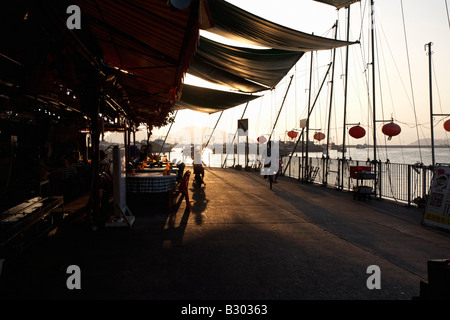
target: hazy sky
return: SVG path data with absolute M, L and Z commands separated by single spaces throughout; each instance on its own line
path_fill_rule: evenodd
M 450 114 L 450 88 L 449 84 L 450 64 L 447 60 L 450 55 L 450 31 L 445 0 L 375 0 L 376 76 L 376 99 L 377 143 L 382 144 L 407 144 L 417 140 L 430 137 L 430 118 L 428 56 L 423 46 L 432 41 L 434 114 Z M 275 90 L 265 92 L 264 96 L 251 102 L 244 117 L 249 119 L 250 140 L 270 132 L 285 94 L 290 75 L 295 75 L 275 130 L 284 140 L 286 131 L 299 127 L 299 120 L 306 117 L 309 87 L 313 101 L 328 65 L 331 61 L 331 51 L 320 51 L 313 54 L 313 83 L 309 85 L 311 55 L 306 53 Z M 348 81 L 347 128 L 358 122 L 366 129 L 366 137 L 358 140 L 346 136 L 347 143 L 372 143 L 372 79 L 370 35 L 370 0 L 364 0 L 351 6 L 350 40 L 361 42 L 350 47 Z M 346 40 L 347 11 L 310 0 L 226 0 L 231 3 L 266 19 L 300 31 L 333 38 L 334 34 L 333 25 L 338 20 L 338 39 Z M 343 123 L 345 47 L 336 51 L 333 100 L 331 115 L 330 138 L 339 145 L 342 140 Z M 310 121 L 311 128 L 327 133 L 331 73 L 321 92 Z M 191 111 L 179 111 L 171 133 L 189 125 L 214 127 L 220 113 L 209 115 Z M 240 106 L 224 112 L 216 128 L 234 133 L 245 106 Z M 385 137 L 381 132 L 382 121 L 392 119 L 402 127 L 402 134 L 385 143 Z M 450 135 L 443 128 L 443 122 L 450 117 L 435 116 L 433 123 L 435 127 L 435 139 L 449 139 Z M 168 127 L 153 131 L 154 137 L 163 136 L 167 133 Z M 138 134 L 138 140 L 145 135 Z M 186 83 L 192 81 L 187 76 Z

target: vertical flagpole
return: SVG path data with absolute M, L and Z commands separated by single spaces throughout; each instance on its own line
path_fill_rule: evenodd
M 309 140 L 309 122 L 311 106 L 311 94 L 312 78 L 313 56 L 313 51 L 311 51 L 310 73 L 309 89 L 308 104 L 308 116 L 306 122 L 306 145 L 304 149 L 302 145 L 302 158 L 303 162 L 302 169 L 302 181 L 304 181 L 308 174 L 308 160 L 309 154 L 308 150 Z M 305 153 L 303 157 L 303 154 L 303 153 L 305 149 Z
M 425 45 L 428 49 L 429 69 L 429 89 L 430 109 L 430 119 L 431 135 L 431 139 L 432 159 L 432 165 L 434 169 L 435 163 L 435 158 L 434 139 L 433 110 L 432 89 L 432 54 L 431 47 L 432 43 L 431 42 Z
M 343 189 L 344 185 L 344 170 L 346 159 L 345 155 L 346 145 L 346 126 L 347 108 L 347 104 L 348 82 L 348 76 L 349 54 L 349 48 L 347 45 L 346 50 L 346 60 L 345 71 L 344 94 L 344 106 L 343 131 L 343 135 L 342 140 L 343 138 L 342 147 L 342 159 L 341 176 L 340 181 L 341 189 Z M 347 11 L 348 15 L 347 20 L 348 18 L 347 25 L 347 41 L 349 41 L 350 21 L 350 6 L 347 6 Z
M 375 60 L 375 49 L 374 42 L 375 44 L 374 35 L 374 18 L 375 20 L 374 13 L 374 0 L 371 0 L 371 31 L 372 53 L 372 78 L 373 112 L 373 149 L 374 165 L 374 169 L 375 177 L 377 177 L 377 153 L 376 132 L 376 91 Z M 377 189 L 378 185 L 377 183 L 377 179 L 375 179 L 374 194 L 376 198 L 377 194 Z
M 333 97 L 334 85 L 335 57 L 336 53 L 336 48 L 334 48 L 333 51 L 333 55 L 332 64 L 333 68 L 331 78 L 330 102 L 329 105 L 328 125 L 327 132 L 326 153 L 323 178 L 323 184 L 325 185 L 327 184 L 328 172 L 329 153 L 330 135 L 331 116 L 332 106 Z M 337 39 L 338 25 L 338 20 L 336 20 L 335 27 L 335 40 Z

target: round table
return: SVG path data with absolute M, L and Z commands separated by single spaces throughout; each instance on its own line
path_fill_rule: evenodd
M 167 169 L 164 167 L 165 168 L 153 167 L 149 167 L 147 166 L 143 168 L 145 169 L 136 169 L 136 172 L 143 173 L 149 173 L 154 172 L 162 174 L 163 171 Z M 171 168 L 173 169 L 168 169 L 169 172 L 177 174 L 178 172 L 178 168 Z
M 127 192 L 134 193 L 152 193 L 167 192 L 175 187 L 177 175 L 176 174 L 164 175 L 160 172 L 141 172 L 134 175 L 128 175 L 126 179 Z

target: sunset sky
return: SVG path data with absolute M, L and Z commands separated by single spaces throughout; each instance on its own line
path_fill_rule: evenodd
M 450 55 L 450 29 L 447 11 L 446 0 L 375 0 L 376 78 L 377 144 L 408 144 L 419 139 L 430 139 L 429 65 L 425 45 L 432 41 L 434 114 L 450 114 L 450 95 L 449 84 L 450 64 L 447 60 Z M 313 101 L 332 58 L 332 51 L 313 52 L 313 84 L 309 85 L 311 54 L 305 54 L 274 90 L 261 93 L 262 97 L 251 101 L 243 118 L 249 118 L 249 138 L 255 140 L 258 136 L 270 133 L 287 88 L 290 76 L 294 75 L 276 130 L 280 139 L 287 139 L 286 132 L 299 126 L 299 120 L 306 117 L 309 87 Z M 361 43 L 350 46 L 348 80 L 347 128 L 359 122 L 367 131 L 366 137 L 356 140 L 346 135 L 346 144 L 372 143 L 372 81 L 370 24 L 370 0 L 364 0 L 351 6 L 350 40 Z M 330 38 L 334 37 L 333 25 L 338 21 L 338 39 L 346 40 L 347 11 L 310 0 L 226 0 L 231 3 L 266 19 L 296 30 Z M 345 48 L 339 48 L 336 52 L 333 99 L 331 115 L 330 140 L 342 144 L 344 92 Z M 186 110 L 178 112 L 167 141 L 171 141 L 179 130 L 187 126 L 203 126 L 214 128 L 221 112 L 210 115 Z M 331 73 L 320 94 L 310 121 L 311 128 L 327 133 Z M 224 112 L 217 126 L 218 130 L 234 133 L 237 127 L 237 121 L 242 115 L 243 105 Z M 401 134 L 387 142 L 380 127 L 391 118 L 403 128 Z M 443 128 L 443 122 L 450 117 L 434 116 L 435 139 L 449 139 L 449 134 Z M 154 129 L 152 138 L 165 137 L 169 127 Z M 184 83 L 208 86 L 187 75 Z M 144 139 L 144 133 L 138 133 L 137 140 Z

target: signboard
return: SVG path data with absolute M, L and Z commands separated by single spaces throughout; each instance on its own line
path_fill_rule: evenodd
M 300 122 L 300 128 L 306 128 L 307 124 L 307 119 L 301 119 Z
M 437 165 L 434 174 L 428 197 L 422 222 L 423 225 L 439 228 L 450 231 L 450 166 L 445 166 Z
M 239 120 L 238 121 L 238 125 L 239 135 L 242 136 L 248 136 L 248 119 L 241 119 Z M 239 130 L 240 129 L 242 130 Z

